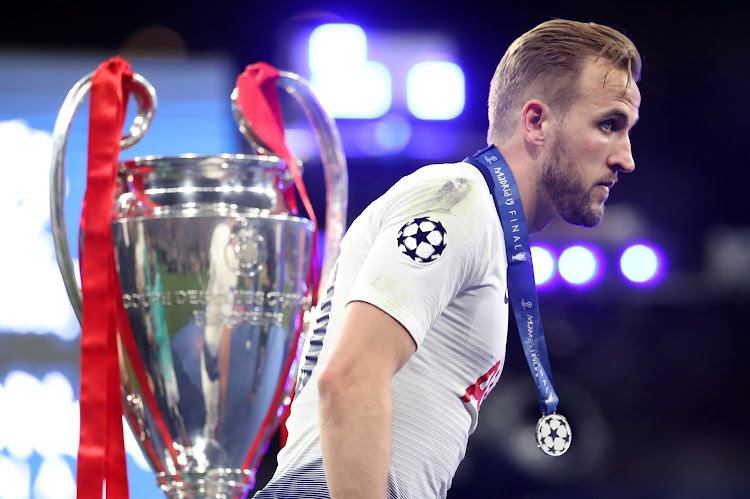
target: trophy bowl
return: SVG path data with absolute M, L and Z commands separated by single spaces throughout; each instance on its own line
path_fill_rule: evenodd
M 309 220 L 291 215 L 283 200 L 285 165 L 277 157 L 226 155 L 213 157 L 138 158 L 122 164 L 112 230 L 122 301 L 156 407 L 147 406 L 127 355 L 121 361 L 126 417 L 137 430 L 137 438 L 149 440 L 149 458 L 161 488 L 175 497 L 215 496 L 253 485 L 253 473 L 276 426 L 277 412 L 291 387 L 299 341 L 310 296 L 306 280 L 314 227 Z M 167 442 L 153 420 L 158 411 L 168 430 Z

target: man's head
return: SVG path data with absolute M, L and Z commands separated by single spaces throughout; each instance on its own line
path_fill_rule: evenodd
M 544 23 L 523 35 L 511 45 L 497 68 L 491 86 L 489 116 L 490 120 L 489 142 L 509 151 L 523 151 L 524 173 L 531 182 L 534 223 L 541 227 L 553 218 L 559 217 L 570 223 L 591 227 L 602 219 L 606 199 L 619 171 L 630 172 L 635 168 L 630 145 L 629 131 L 638 119 L 640 96 L 636 83 L 640 78 L 641 58 L 633 43 L 619 32 L 601 25 L 556 20 Z
M 563 20 L 552 20 L 541 24 L 521 36 L 512 43 L 498 65 L 491 83 L 488 108 L 489 122 L 488 142 L 499 145 L 512 136 L 517 127 L 521 110 L 527 101 L 534 98 L 544 101 L 558 117 L 563 117 L 572 103 L 580 94 L 579 81 L 585 62 L 591 59 L 607 63 L 609 68 L 623 70 L 629 77 L 629 81 L 637 82 L 640 78 L 641 58 L 636 46 L 623 34 L 609 27 L 597 24 Z
M 544 124 L 527 126 L 524 131 L 527 139 L 536 140 L 542 133 L 549 144 L 546 152 L 540 158 L 541 180 L 538 186 L 538 199 L 548 207 L 547 211 L 554 217 L 558 217 L 570 223 L 591 228 L 601 222 L 604 212 L 604 205 L 611 189 L 617 181 L 619 172 L 632 172 L 635 167 L 631 149 L 629 133 L 639 116 L 640 94 L 637 86 L 623 70 L 610 70 L 606 62 L 590 60 L 584 65 L 579 84 L 579 90 L 582 95 L 570 104 L 562 121 L 552 118 L 545 130 Z M 532 117 L 541 116 L 534 109 L 533 99 L 527 106 L 527 111 Z

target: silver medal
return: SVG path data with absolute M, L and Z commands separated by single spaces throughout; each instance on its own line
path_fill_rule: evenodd
M 570 446 L 572 437 L 570 426 L 565 417 L 556 413 L 541 417 L 536 426 L 536 438 L 539 448 L 546 454 L 553 457 L 559 456 L 565 453 Z

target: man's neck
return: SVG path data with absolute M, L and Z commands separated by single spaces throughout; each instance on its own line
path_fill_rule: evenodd
M 501 146 L 496 146 L 509 166 L 517 185 L 522 204 L 529 233 L 533 234 L 543 230 L 553 217 L 548 214 L 549 210 L 545 209 L 547 204 L 540 193 L 541 173 L 541 166 L 536 163 L 525 150 L 517 148 L 510 140 Z

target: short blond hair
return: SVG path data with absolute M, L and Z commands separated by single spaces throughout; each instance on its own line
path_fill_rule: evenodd
M 512 136 L 522 106 L 532 98 L 540 98 L 560 115 L 564 115 L 577 96 L 580 75 L 586 58 L 604 59 L 610 62 L 610 67 L 626 71 L 629 77 L 628 83 L 639 80 L 642 64 L 641 56 L 632 41 L 619 31 L 603 25 L 556 19 L 545 22 L 527 32 L 512 43 L 498 65 L 491 82 L 488 107 L 489 124 L 488 141 L 501 143 Z

